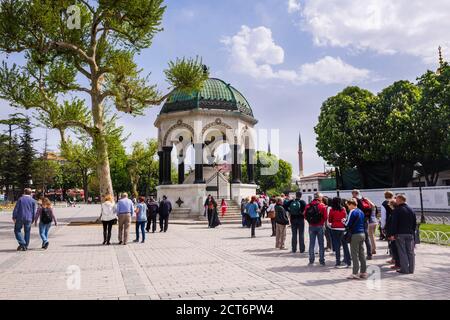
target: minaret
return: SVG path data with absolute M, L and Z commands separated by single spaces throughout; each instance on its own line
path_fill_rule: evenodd
M 271 150 L 270 141 L 268 144 L 268 153 L 267 151 L 268 155 L 271 155 Z
M 442 47 L 440 46 L 438 47 L 439 59 L 439 66 L 436 72 L 437 75 L 438 73 L 438 76 L 441 72 L 441 70 L 444 65 L 444 61 L 442 53 Z
M 303 157 L 303 151 L 302 146 L 301 135 L 299 132 L 299 142 L 298 146 L 299 166 L 299 176 L 302 177 L 304 176 L 304 172 Z

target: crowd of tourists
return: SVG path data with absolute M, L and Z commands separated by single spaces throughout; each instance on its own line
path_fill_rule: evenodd
M 251 229 L 251 237 L 256 238 L 255 229 L 261 225 L 264 218 L 271 219 L 271 236 L 275 238 L 275 249 L 286 250 L 286 237 L 288 225 L 291 229 L 291 251 L 296 254 L 298 248 L 300 253 L 305 253 L 305 224 L 308 223 L 309 245 L 308 251 L 309 265 L 314 265 L 317 253 L 320 265 L 325 265 L 325 251 L 334 254 L 336 267 L 343 265 L 354 268 L 350 279 L 367 278 L 367 260 L 371 260 L 373 255 L 377 254 L 375 235 L 377 226 L 380 225 L 380 238 L 387 241 L 391 259 L 388 261 L 397 272 L 406 274 L 414 272 L 415 255 L 414 250 L 417 238 L 416 214 L 408 205 L 405 194 L 394 195 L 391 191 L 385 191 L 385 200 L 380 206 L 380 212 L 375 204 L 370 199 L 363 197 L 359 190 L 353 190 L 351 199 L 345 200 L 338 197 L 330 199 L 317 192 L 309 205 L 302 198 L 302 193 L 298 191 L 293 199 L 287 195 L 270 198 L 264 194 L 243 199 L 241 203 L 242 225 Z M 136 237 L 134 241 L 144 243 L 148 232 L 155 233 L 158 215 L 160 232 L 167 232 L 172 205 L 165 195 L 159 203 L 153 198 L 140 197 L 131 201 L 125 192 L 116 204 L 112 195 L 106 195 L 102 200 L 100 219 L 103 225 L 103 245 L 111 245 L 112 226 L 118 223 L 118 245 L 128 244 L 131 221 L 135 219 Z M 42 242 L 42 248 L 47 249 L 49 245 L 48 235 L 52 223 L 57 226 L 57 220 L 53 210 L 51 201 L 45 197 L 36 202 L 31 195 L 31 189 L 27 188 L 16 204 L 12 214 L 15 236 L 19 245 L 18 251 L 27 251 L 30 241 L 30 230 L 33 223 L 37 226 L 39 221 L 39 232 Z M 208 228 L 215 228 L 221 224 L 219 217 L 219 206 L 214 198 L 209 194 L 204 204 L 204 215 L 208 217 Z M 228 205 L 223 198 L 220 207 L 222 218 L 226 213 Z
M 414 250 L 417 239 L 416 215 L 408 205 L 406 195 L 402 194 L 395 195 L 389 191 L 385 191 L 385 200 L 380 206 L 381 210 L 369 199 L 363 196 L 359 190 L 353 190 L 351 199 L 344 200 L 338 197 L 330 199 L 318 192 L 314 194 L 314 198 L 308 205 L 302 198 L 302 192 L 297 192 L 294 198 L 284 195 L 270 198 L 264 194 L 243 199 L 241 203 L 242 226 L 251 228 L 251 238 L 255 237 L 255 228 L 261 224 L 261 219 L 266 217 L 270 219 L 272 227 L 272 232 L 271 236 L 275 237 L 275 248 L 286 251 L 286 230 L 290 225 L 292 235 L 291 242 L 291 249 L 293 253 L 297 252 L 297 246 L 300 253 L 305 253 L 306 248 L 304 239 L 305 223 L 308 223 L 309 245 L 308 253 L 309 259 L 309 265 L 314 265 L 317 253 L 320 265 L 325 266 L 325 252 L 329 252 L 334 255 L 336 267 L 343 266 L 352 267 L 352 273 L 348 279 L 362 279 L 367 278 L 367 260 L 371 260 L 373 255 L 377 254 L 376 242 L 375 237 L 377 226 L 380 226 L 380 240 L 388 241 L 391 268 L 402 274 L 414 273 L 415 254 Z

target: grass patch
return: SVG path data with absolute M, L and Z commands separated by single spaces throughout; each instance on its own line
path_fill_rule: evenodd
M 421 224 L 420 226 L 420 230 L 435 231 L 440 231 L 445 233 L 449 232 L 450 234 L 450 225 L 438 224 Z

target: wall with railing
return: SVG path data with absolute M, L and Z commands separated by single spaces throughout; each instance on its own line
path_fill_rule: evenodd
M 422 195 L 424 211 L 441 212 L 444 214 L 450 214 L 450 186 L 440 186 L 436 187 L 422 187 Z M 398 193 L 402 193 L 406 194 L 408 204 L 417 211 L 420 211 L 420 189 L 417 187 L 413 187 L 409 188 L 376 189 L 360 190 L 363 196 L 368 198 L 378 206 L 380 206 L 384 200 L 384 192 L 387 190 L 391 191 L 395 194 Z M 346 199 L 351 198 L 351 190 L 340 190 L 339 193 L 341 198 Z M 314 192 L 303 193 L 303 199 L 308 202 L 313 199 Z M 323 191 L 322 194 L 330 198 L 336 197 L 337 193 L 336 191 Z

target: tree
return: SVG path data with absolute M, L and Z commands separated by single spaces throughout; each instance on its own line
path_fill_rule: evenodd
M 370 115 L 370 121 L 375 123 L 376 126 L 372 136 L 371 151 L 366 160 L 381 161 L 387 161 L 391 164 L 393 181 L 392 182 L 392 187 L 404 187 L 409 181 L 402 180 L 402 175 L 405 165 L 413 163 L 417 153 L 418 144 L 414 143 L 416 134 L 413 121 L 413 112 L 416 108 L 421 96 L 421 90 L 415 85 L 408 81 L 398 81 L 383 90 L 378 94 L 378 100 Z
M 0 69 L 0 98 L 10 101 L 14 106 L 39 110 L 38 119 L 48 127 L 58 129 L 64 143 L 64 131 L 68 128 L 75 128 L 87 134 L 92 138 L 96 156 L 96 168 L 102 195 L 113 193 L 108 151 L 106 127 L 108 120 L 105 109 L 109 101 L 114 103 L 116 111 L 138 115 L 142 114 L 146 107 L 162 103 L 170 93 L 163 95 L 158 91 L 155 85 L 148 84 L 148 78 L 144 77 L 134 61 L 135 55 L 151 45 L 154 36 L 159 32 L 165 7 L 162 0 L 96 1 L 77 0 L 74 5 L 73 0 L 2 0 L 0 4 L 0 52 L 22 54 L 26 62 L 23 66 L 14 65 L 8 66 L 4 61 Z M 188 90 L 199 89 L 209 74 L 198 59 L 183 59 L 169 62 L 169 68 L 165 71 L 166 77 L 173 89 Z M 71 94 L 85 95 L 86 99 Z
M 416 154 L 416 159 L 423 165 L 422 169 L 428 186 L 432 186 L 436 185 L 439 175 L 439 171 L 442 170 L 443 164 L 448 164 L 450 160 L 450 88 L 450 66 L 445 62 L 441 62 L 438 72 L 428 71 L 418 79 L 418 85 L 422 92 L 422 96 L 419 103 L 413 112 L 414 138 L 414 143 L 417 147 Z
M 371 156 L 372 151 L 370 148 L 373 141 L 373 135 L 375 128 L 375 123 L 371 121 L 370 116 L 371 111 L 378 99 L 369 91 L 356 87 L 348 87 L 335 96 L 328 98 L 322 105 L 318 123 L 315 128 L 315 132 L 317 136 L 317 144 L 318 154 L 330 164 L 342 168 L 351 168 L 358 167 L 364 185 L 366 186 L 364 174 L 362 174 L 362 166 Z
M 36 140 L 32 138 L 32 129 L 30 120 L 27 116 L 24 123 L 21 126 L 23 132 L 20 138 L 19 150 L 19 154 L 18 173 L 17 171 L 18 179 L 18 183 L 20 190 L 24 190 L 27 187 L 31 187 L 32 171 L 32 167 L 35 156 L 35 151 L 33 147 L 33 144 Z
M 85 196 L 85 201 L 87 201 L 87 197 L 89 193 L 88 186 L 89 178 L 94 171 L 95 165 L 95 153 L 91 145 L 89 144 L 88 137 L 80 137 L 78 144 L 69 139 L 64 143 L 61 146 L 62 153 L 61 154 L 78 173 L 81 178 L 83 188 Z M 68 165 L 64 166 L 68 168 Z
M 26 119 L 24 115 L 20 113 L 17 113 L 8 115 L 8 119 L 0 120 L 0 124 L 8 126 L 7 135 L 5 138 L 6 145 L 3 149 L 4 152 L 1 170 L 3 179 L 2 183 L 5 187 L 7 196 L 9 200 L 13 201 L 16 196 L 16 188 L 19 183 L 19 173 L 20 169 L 19 164 L 20 159 L 19 144 L 19 139 L 17 135 L 13 136 L 13 132 L 21 128 L 26 123 Z
M 274 155 L 261 151 L 258 151 L 256 155 L 257 162 L 256 163 L 255 177 L 255 181 L 261 191 L 266 192 L 272 194 L 280 194 L 287 191 L 291 189 L 292 168 L 291 164 L 283 160 L 278 158 Z M 276 162 L 278 162 L 278 170 L 273 174 L 268 175 L 264 172 L 263 168 L 276 168 Z M 244 162 L 243 167 L 243 177 L 246 177 L 246 166 Z

